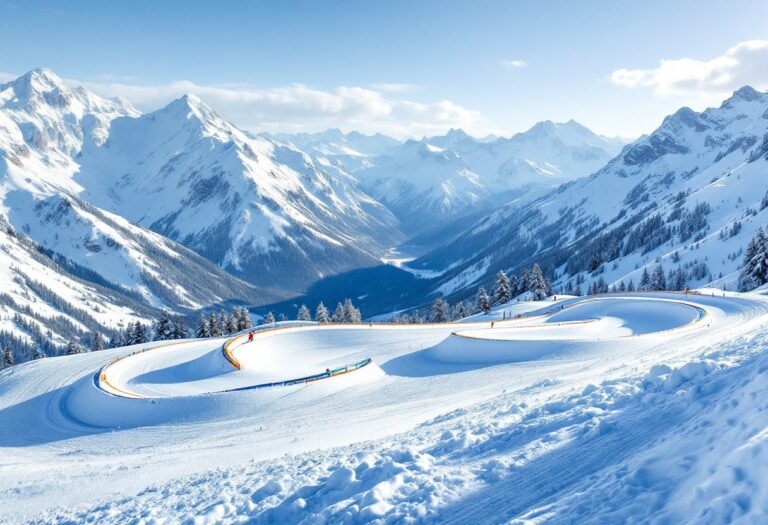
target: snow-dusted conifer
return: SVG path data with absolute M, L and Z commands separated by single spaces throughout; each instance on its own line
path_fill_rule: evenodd
M 14 356 L 10 346 L 6 345 L 3 352 L 3 367 L 9 367 L 13 365 L 15 361 L 14 360 Z
M 226 331 L 228 334 L 232 334 L 238 331 L 239 322 L 238 324 L 240 314 L 239 309 L 234 306 L 232 310 L 227 317 Z
M 80 347 L 78 343 L 73 339 L 72 339 L 68 342 L 67 346 L 66 355 L 70 355 L 79 354 L 80 352 Z
M 344 323 L 344 308 L 343 303 L 339 302 L 336 307 L 331 319 L 335 323 Z
M 195 332 L 195 336 L 199 338 L 203 338 L 210 337 L 210 326 L 208 320 L 204 314 L 200 313 L 198 320 L 198 324 Z
M 297 320 L 302 321 L 310 321 L 311 319 L 311 315 L 309 310 L 305 304 L 302 304 L 299 309 L 297 315 Z
M 316 307 L 315 317 L 314 320 L 319 323 L 326 323 L 330 322 L 330 315 L 328 310 L 326 306 L 325 306 L 322 301 Z
M 353 304 L 351 299 L 347 298 L 345 301 L 343 308 L 343 316 L 344 322 L 349 323 L 357 323 L 361 322 L 361 315 L 360 310 L 356 308 Z
M 263 323 L 264 324 L 274 324 L 276 321 L 275 317 L 272 311 L 269 311 L 265 317 Z
M 100 332 L 94 331 L 91 335 L 91 351 L 99 351 L 105 349 L 105 341 L 103 337 Z
M 650 278 L 650 286 L 649 284 L 651 290 L 659 290 L 661 291 L 666 290 L 666 280 L 664 272 L 662 266 L 658 265 L 654 270 Z
M 650 276 L 648 273 L 647 268 L 644 268 L 639 285 L 639 290 L 643 291 L 647 291 L 650 289 L 651 281 Z
M 526 280 L 526 291 L 530 292 L 534 300 L 541 300 L 547 297 L 550 291 L 550 287 L 541 270 L 540 266 L 536 263 L 527 273 Z
M 154 340 L 166 340 L 171 339 L 173 331 L 173 325 L 168 311 L 163 309 L 156 323 L 154 329 Z
M 449 321 L 449 305 L 446 300 L 439 296 L 434 302 L 432 308 L 433 318 L 436 323 L 443 323 Z
M 253 322 L 252 322 L 249 310 L 244 306 L 240 308 L 238 322 L 238 330 L 240 331 L 247 330 L 253 327 Z
M 510 280 L 507 275 L 502 270 L 497 273 L 493 291 L 493 300 L 495 304 L 503 304 L 509 302 L 511 298 L 511 287 Z
M 172 335 L 170 339 L 184 339 L 188 337 L 188 328 L 185 322 L 183 317 L 176 317 L 173 321 Z
M 490 300 L 488 295 L 484 287 L 480 287 L 477 292 L 476 305 L 478 311 L 483 312 L 490 307 Z
M 215 313 L 211 312 L 208 318 L 208 329 L 210 337 L 218 337 L 222 335 L 221 330 L 219 326 L 218 319 Z

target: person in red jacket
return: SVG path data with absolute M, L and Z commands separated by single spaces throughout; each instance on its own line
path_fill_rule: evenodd
M 254 338 L 254 334 L 253 332 L 249 332 L 248 337 L 248 342 L 252 342 Z

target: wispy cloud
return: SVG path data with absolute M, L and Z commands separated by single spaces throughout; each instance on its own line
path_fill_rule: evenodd
M 19 76 L 11 73 L 0 71 L 0 83 L 4 83 L 13 80 Z
M 332 90 L 318 90 L 303 84 L 297 84 L 265 89 L 257 89 L 246 86 L 218 86 L 202 85 L 187 81 L 179 81 L 166 84 L 149 86 L 123 82 L 84 82 L 86 87 L 104 96 L 121 96 L 143 111 L 151 111 L 186 93 L 194 93 L 225 118 L 246 129 L 253 131 L 310 131 L 334 127 L 370 132 L 379 131 L 402 137 L 438 133 L 453 127 L 463 128 L 470 132 L 480 132 L 485 122 L 479 112 L 469 109 L 449 100 L 439 100 L 431 102 L 416 102 L 399 96 L 409 84 L 387 84 L 369 88 L 342 86 Z
M 399 93 L 415 91 L 421 88 L 419 86 L 414 84 L 404 83 L 376 83 L 369 86 L 376 91 L 391 93 Z
M 645 87 L 653 89 L 654 93 L 661 96 L 676 95 L 696 95 L 701 97 L 717 99 L 749 83 L 759 89 L 768 88 L 768 40 L 750 40 L 735 45 L 721 55 L 708 60 L 698 60 L 690 58 L 666 59 L 660 61 L 659 67 L 652 69 L 617 69 L 611 75 L 611 81 L 616 85 L 629 88 Z
M 525 61 L 517 59 L 511 59 L 509 60 L 501 60 L 501 65 L 508 69 L 518 69 L 527 66 L 527 64 Z

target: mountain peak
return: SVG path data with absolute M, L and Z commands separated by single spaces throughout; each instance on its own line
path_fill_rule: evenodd
M 734 92 L 731 98 L 739 98 L 746 101 L 753 101 L 758 99 L 762 97 L 763 93 L 759 92 L 749 85 L 746 85 L 739 89 Z
M 35 94 L 39 94 L 55 90 L 59 90 L 63 91 L 68 90 L 66 83 L 48 68 L 37 68 L 28 72 L 7 84 L 13 87 L 16 94 L 19 99 L 27 99 Z

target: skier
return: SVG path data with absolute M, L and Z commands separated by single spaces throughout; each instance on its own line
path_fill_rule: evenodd
M 248 337 L 248 342 L 252 342 L 254 338 L 254 334 L 253 332 L 249 332 Z

